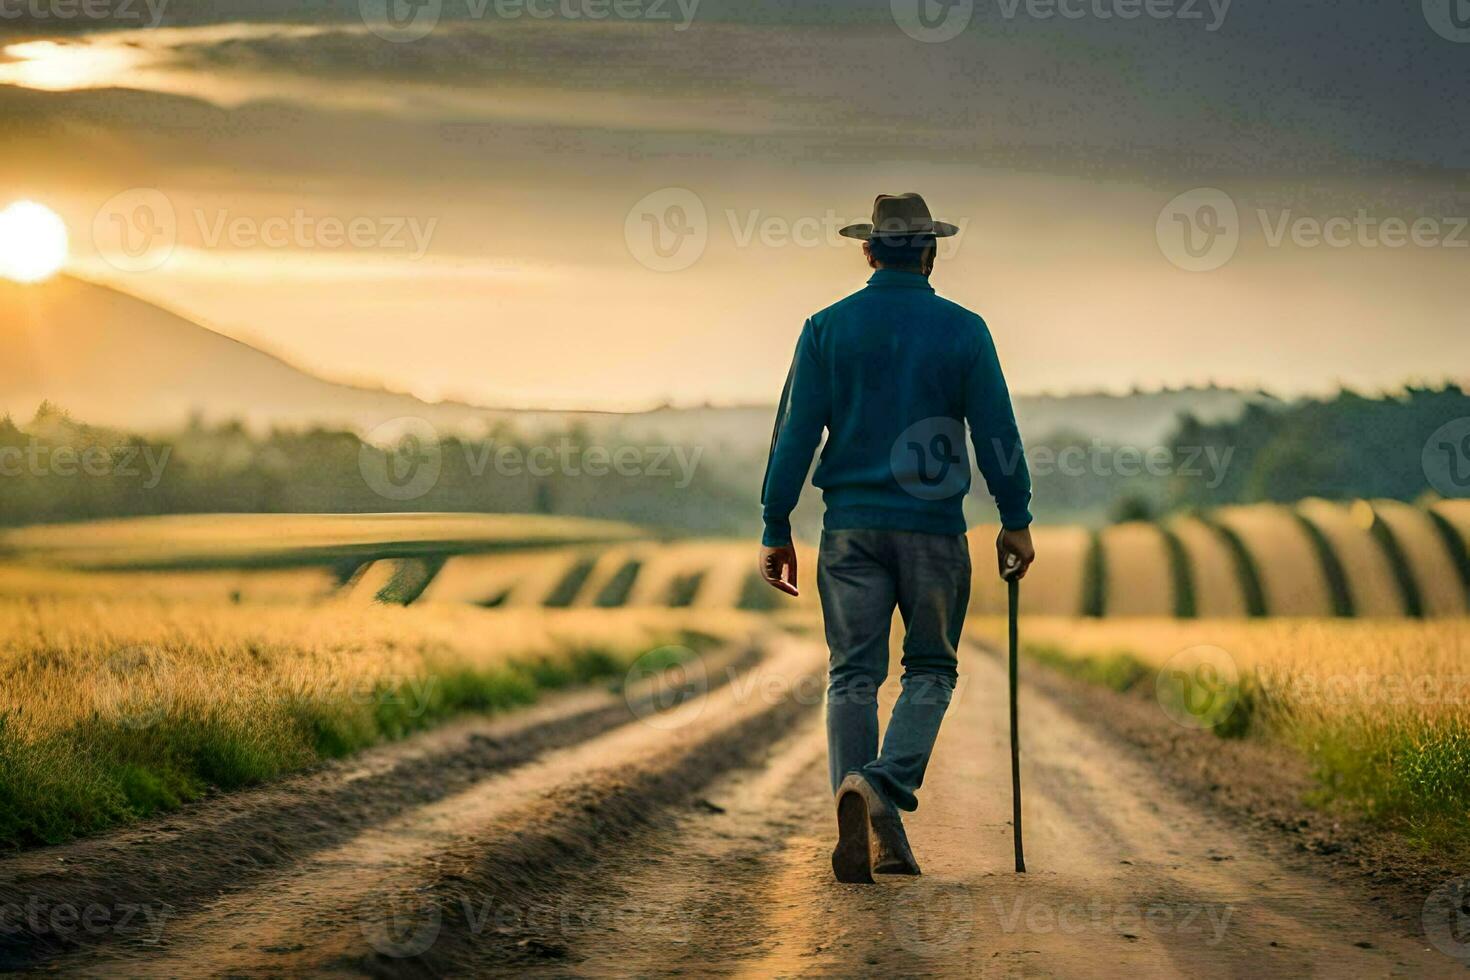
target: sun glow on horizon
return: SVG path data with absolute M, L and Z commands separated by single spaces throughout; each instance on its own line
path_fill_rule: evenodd
M 13 203 L 0 212 L 0 277 L 23 283 L 36 283 L 51 278 L 64 266 L 68 258 L 69 240 L 65 223 L 52 209 L 33 201 L 24 200 Z

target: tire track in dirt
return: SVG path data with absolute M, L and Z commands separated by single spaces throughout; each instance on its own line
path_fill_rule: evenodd
M 438 902 L 484 883 L 473 876 L 478 872 L 502 876 L 488 886 L 522 896 L 551 889 L 595 858 L 602 841 L 660 821 L 665 807 L 687 804 L 690 794 L 728 768 L 748 762 L 754 749 L 781 737 L 801 715 L 812 713 L 820 698 L 795 696 L 800 679 L 817 677 L 824 659 L 811 644 L 778 638 L 769 657 L 698 698 L 541 757 L 362 832 L 343 845 L 311 856 L 251 887 L 225 896 L 170 924 L 161 944 L 117 950 L 106 958 L 78 956 L 56 965 L 71 974 L 148 976 L 272 975 L 330 970 L 359 974 L 438 972 L 432 964 L 457 957 L 455 908 Z M 427 947 L 418 949 L 425 929 L 431 930 Z
M 503 716 L 465 719 L 268 787 L 219 796 L 168 817 L 68 845 L 37 849 L 0 861 L 0 908 L 167 908 L 167 918 L 175 918 L 226 892 L 236 891 L 408 811 L 437 802 L 494 775 L 525 764 L 549 752 L 577 744 L 658 710 L 671 693 L 643 683 L 621 691 L 587 690 L 551 697 L 544 702 Z M 34 929 L 23 915 L 18 925 L 0 930 L 0 968 L 13 969 L 40 963 L 77 945 L 99 945 L 126 938 L 126 932 Z M 761 659 L 760 647 L 747 645 L 705 657 L 707 687 L 722 685 L 752 669 Z
M 434 967 L 549 976 L 1019 976 L 1275 977 L 1462 976 L 1462 966 L 1396 926 L 1371 905 L 1372 896 L 1335 886 L 1306 867 L 1278 861 L 1282 846 L 1210 811 L 1166 784 L 1144 763 L 1028 685 L 1022 696 L 1029 875 L 1012 874 L 1004 672 L 993 658 L 970 651 L 920 810 L 908 819 L 910 835 L 926 875 L 882 880 L 875 886 L 838 885 L 827 864 L 834 829 L 820 721 L 811 717 L 775 746 L 757 770 L 735 772 L 712 783 L 705 795 L 712 805 L 623 840 L 618 853 L 586 866 L 594 872 L 537 898 L 549 909 L 619 910 L 617 914 L 549 918 L 507 931 L 514 946 L 490 945 L 480 959 L 434 960 Z
M 827 862 L 834 830 L 820 713 L 796 685 L 820 674 L 823 658 L 812 644 L 783 638 L 759 667 L 704 699 L 552 753 L 368 831 L 246 891 L 225 897 L 171 928 L 163 948 L 57 963 L 71 973 L 173 976 L 314 973 L 361 976 L 502 975 L 620 977 L 704 976 L 1265 977 L 1463 976 L 1464 967 L 1390 921 L 1363 891 L 1332 883 L 1304 862 L 1283 859 L 1287 844 L 1225 817 L 1163 780 L 1147 761 L 1029 684 L 1021 694 L 1028 875 L 1012 874 L 1004 666 L 970 647 L 919 810 L 906 821 L 924 876 L 882 879 L 875 886 L 837 885 Z

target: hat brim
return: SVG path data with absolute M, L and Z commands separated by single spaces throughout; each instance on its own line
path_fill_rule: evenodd
M 860 223 L 847 226 L 839 230 L 839 235 L 856 240 L 868 241 L 876 237 L 898 238 L 925 235 L 931 235 L 936 238 L 953 237 L 959 233 L 959 227 L 945 222 L 933 221 L 931 229 L 918 229 L 886 232 L 879 236 L 874 236 L 874 226 L 870 223 Z

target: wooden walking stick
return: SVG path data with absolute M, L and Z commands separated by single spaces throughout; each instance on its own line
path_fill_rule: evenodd
M 1016 873 L 1025 873 L 1019 757 L 1018 712 L 1018 627 L 1019 581 L 1015 574 L 1018 561 L 1015 555 L 1008 555 L 1006 559 L 1009 615 L 1009 708 L 1011 767 L 1013 804 L 1013 832 Z

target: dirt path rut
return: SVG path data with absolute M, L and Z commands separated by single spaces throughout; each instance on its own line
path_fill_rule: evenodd
M 392 976 L 516 973 L 537 976 L 850 976 L 875 974 L 1007 977 L 1463 976 L 1465 967 L 1382 917 L 1367 894 L 1344 893 L 1269 839 L 1191 803 L 1114 742 L 1028 686 L 1022 693 L 1028 875 L 1012 875 L 1003 668 L 996 659 L 970 648 L 919 811 L 906 821 L 924 876 L 864 886 L 836 885 L 827 866 L 832 831 L 820 703 L 824 651 L 808 640 L 770 639 L 763 659 L 725 660 L 728 673 L 679 706 L 592 729 L 576 744 L 549 743 L 545 752 L 384 818 L 216 896 L 182 900 L 158 935 L 107 942 L 32 964 L 86 975 L 182 976 L 316 974 Z M 419 753 L 428 767 L 443 753 Z

